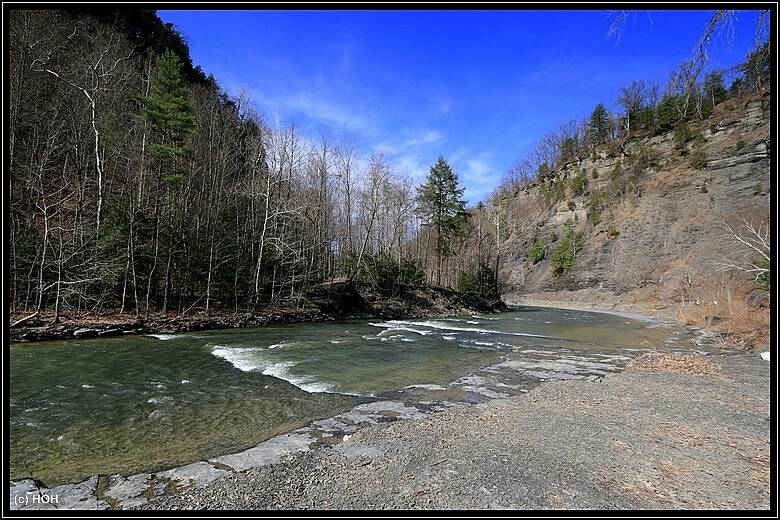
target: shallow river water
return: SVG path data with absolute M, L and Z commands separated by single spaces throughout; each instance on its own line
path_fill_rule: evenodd
M 78 482 L 93 475 L 128 474 L 157 471 L 243 450 L 281 433 L 288 432 L 319 419 L 335 416 L 363 403 L 385 399 L 387 394 L 408 388 L 443 388 L 486 367 L 500 367 L 540 381 L 556 373 L 571 377 L 615 371 L 630 358 L 649 350 L 677 350 L 681 342 L 668 341 L 682 331 L 674 326 L 622 315 L 520 306 L 503 314 L 432 319 L 388 320 L 376 319 L 294 324 L 245 329 L 18 344 L 10 346 L 10 479 L 32 478 L 49 486 Z

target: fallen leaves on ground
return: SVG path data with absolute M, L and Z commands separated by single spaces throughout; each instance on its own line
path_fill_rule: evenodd
M 713 374 L 721 372 L 721 366 L 715 362 L 693 354 L 667 353 L 646 353 L 639 356 L 630 361 L 625 368 L 626 371 L 635 370 L 666 371 L 693 374 Z

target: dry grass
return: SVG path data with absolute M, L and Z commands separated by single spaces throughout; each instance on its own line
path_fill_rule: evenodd
M 754 307 L 747 304 L 747 299 L 745 295 L 739 294 L 738 296 L 719 300 L 715 299 L 706 299 L 680 312 L 680 320 L 683 324 L 705 329 L 710 329 L 718 333 L 721 339 L 721 348 L 732 350 L 750 351 L 755 352 L 765 350 L 769 342 L 771 330 L 771 315 L 769 307 Z
M 765 350 L 768 348 L 771 331 L 771 322 L 769 309 L 763 310 L 753 310 L 741 312 L 720 326 L 718 328 L 724 348 L 756 352 Z
M 680 311 L 680 319 L 683 324 L 689 326 L 694 326 L 699 328 L 708 329 L 717 324 L 721 323 L 729 318 L 729 312 L 726 304 L 721 301 L 715 300 L 703 299 Z

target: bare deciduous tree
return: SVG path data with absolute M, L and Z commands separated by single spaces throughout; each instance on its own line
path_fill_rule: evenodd
M 680 69 L 681 77 L 691 75 L 695 78 L 699 77 L 709 58 L 708 45 L 713 38 L 722 38 L 726 45 L 730 45 L 735 38 L 736 26 L 739 22 L 740 11 L 719 9 L 715 11 L 705 25 L 696 44 L 692 50 L 691 56 Z M 614 38 L 617 46 L 620 42 L 624 31 L 629 20 L 636 19 L 636 11 L 628 10 L 612 10 L 605 13 L 606 19 L 613 18 L 606 34 L 608 38 Z M 759 11 L 755 29 L 754 45 L 757 49 L 766 41 L 771 10 L 763 9 Z M 651 26 L 653 22 L 651 10 L 646 12 Z
M 730 250 L 729 254 L 721 256 L 721 260 L 716 263 L 721 271 L 737 271 L 749 275 L 754 281 L 759 283 L 770 275 L 771 245 L 768 223 L 761 222 L 757 225 L 743 218 L 736 229 L 731 225 L 724 222 L 723 227 L 730 243 Z
M 128 80 L 126 76 L 127 69 L 121 65 L 130 59 L 133 53 L 132 49 L 114 28 L 96 24 L 93 28 L 82 20 L 68 21 L 58 20 L 59 24 L 53 32 L 48 47 L 33 60 L 31 68 L 35 71 L 48 73 L 80 92 L 86 99 L 89 112 L 89 124 L 93 134 L 93 153 L 97 183 L 96 236 L 99 232 L 103 205 L 105 176 L 101 143 L 101 134 L 100 127 L 103 104 L 112 102 L 112 91 L 124 92 Z M 56 59 L 52 59 L 52 54 L 61 55 L 65 51 L 71 59 L 66 62 L 58 63 Z M 43 48 L 39 40 L 28 49 L 33 53 Z
M 636 120 L 642 108 L 647 104 L 651 91 L 643 80 L 634 80 L 629 85 L 621 87 L 620 92 L 616 100 L 619 105 L 625 110 L 625 131 L 629 132 L 637 126 L 638 122 Z

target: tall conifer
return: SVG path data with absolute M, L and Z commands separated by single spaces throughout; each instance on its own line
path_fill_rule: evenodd
M 426 183 L 419 186 L 417 198 L 418 212 L 423 218 L 425 224 L 431 226 L 436 232 L 436 248 L 438 260 L 437 273 L 437 284 L 441 285 L 441 270 L 442 258 L 451 255 L 451 239 L 465 234 L 465 201 L 461 199 L 465 189 L 459 187 L 457 175 L 443 157 L 440 155 L 435 165 L 430 168 Z

